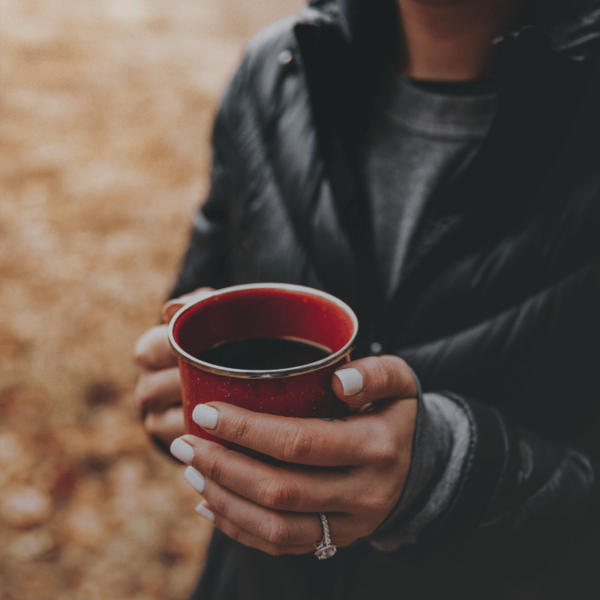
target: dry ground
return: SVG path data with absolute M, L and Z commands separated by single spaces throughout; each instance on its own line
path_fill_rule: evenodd
M 191 215 L 207 188 L 210 125 L 216 102 L 248 36 L 265 24 L 298 8 L 300 0 L 178 0 L 0 0 L 1 153 L 0 194 L 0 600 L 173 600 L 186 598 L 202 563 L 210 530 L 192 511 L 198 498 L 183 481 L 180 467 L 152 448 L 127 404 L 137 375 L 130 357 L 136 338 L 156 321 L 161 303 L 170 288 L 185 246 Z

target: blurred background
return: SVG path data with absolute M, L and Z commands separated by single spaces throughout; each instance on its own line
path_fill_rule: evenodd
M 182 467 L 152 448 L 128 404 L 137 378 L 131 355 L 137 337 L 157 322 L 160 307 L 170 289 L 187 242 L 192 214 L 207 191 L 210 129 L 217 102 L 249 36 L 268 23 L 301 7 L 297 0 L 7 0 L 0 0 L 0 600 L 184 600 L 194 585 L 204 559 L 211 528 L 193 512 L 199 498 L 182 479 Z

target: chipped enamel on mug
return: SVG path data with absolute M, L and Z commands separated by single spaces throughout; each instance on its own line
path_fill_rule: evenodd
M 191 413 L 197 404 L 217 401 L 226 402 L 254 411 L 283 416 L 306 418 L 331 418 L 347 416 L 350 412 L 349 406 L 337 398 L 331 388 L 331 377 L 334 370 L 349 360 L 358 331 L 358 321 L 353 311 L 343 302 L 331 295 L 312 288 L 297 285 L 265 283 L 234 286 L 216 291 L 206 297 L 183 306 L 173 317 L 169 326 L 169 341 L 178 358 L 180 372 L 186 432 L 250 454 L 247 450 L 212 436 L 193 422 Z M 256 338 L 280 338 L 295 339 L 326 348 L 332 354 L 319 361 L 278 370 L 247 370 L 226 368 L 195 358 L 200 353 L 223 343 Z

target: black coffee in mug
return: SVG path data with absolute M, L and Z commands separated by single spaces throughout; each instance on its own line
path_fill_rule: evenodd
M 195 355 L 196 358 L 207 363 L 230 369 L 267 371 L 291 368 L 309 364 L 323 359 L 331 355 L 330 351 L 322 346 L 302 340 L 285 338 L 254 338 L 223 343 Z

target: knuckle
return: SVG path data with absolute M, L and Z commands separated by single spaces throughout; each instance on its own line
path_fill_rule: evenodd
M 372 500 L 370 495 L 362 497 L 357 501 L 355 511 L 358 514 L 370 514 L 372 505 L 371 502 Z
M 211 480 L 208 480 L 203 495 L 209 502 L 213 512 L 225 518 L 228 518 L 228 508 L 227 503 L 223 496 L 217 492 L 212 484 Z
M 394 493 L 394 486 L 383 484 L 384 485 L 371 486 L 369 494 L 364 494 L 360 501 L 360 505 L 357 512 L 367 515 L 371 515 L 379 519 L 383 516 L 387 516 L 392 509 L 397 499 Z
M 392 440 L 386 439 L 377 441 L 372 451 L 373 461 L 374 464 L 379 466 L 386 467 L 395 463 L 398 459 L 398 449 Z
M 388 501 L 386 496 L 377 492 L 373 492 L 365 498 L 361 500 L 360 512 L 364 514 L 374 515 L 378 515 L 387 510 L 388 506 Z
M 310 428 L 304 424 L 300 423 L 296 430 L 288 434 L 284 440 L 283 451 L 283 459 L 289 462 L 301 463 L 307 460 L 313 451 L 314 447 L 314 439 Z
M 292 510 L 299 504 L 299 492 L 298 487 L 288 481 L 276 479 L 271 479 L 266 485 L 262 497 L 262 504 L 267 507 L 276 510 Z
M 383 390 L 387 391 L 393 388 L 395 380 L 395 372 L 387 362 L 381 359 L 376 359 L 374 369 L 374 375 L 378 384 Z
M 389 504 L 389 499 L 387 494 L 376 494 L 372 500 L 371 513 L 374 515 L 387 514 L 391 508 Z
M 252 437 L 251 430 L 251 416 L 244 415 L 237 418 L 232 425 L 233 428 L 234 440 L 241 445 L 245 446 L 248 439 Z
M 286 545 L 290 544 L 292 536 L 289 526 L 285 519 L 281 518 L 275 518 L 268 526 L 265 538 L 270 544 L 277 545 Z
M 399 452 L 397 447 L 400 436 L 398 430 L 398 424 L 392 419 L 384 418 L 382 419 L 377 419 L 372 425 L 369 438 L 369 442 L 367 445 L 368 452 L 373 460 L 384 459 L 390 456 L 394 456 Z
M 398 435 L 387 423 L 379 422 L 374 428 L 369 442 L 364 445 L 363 454 L 365 461 L 374 467 L 386 470 L 393 466 L 398 462 L 401 451 L 398 440 Z
M 198 469 L 205 473 L 207 478 L 213 481 L 218 483 L 221 481 L 223 469 L 223 462 L 221 457 L 215 457 L 205 463 L 202 464 L 202 469 Z

